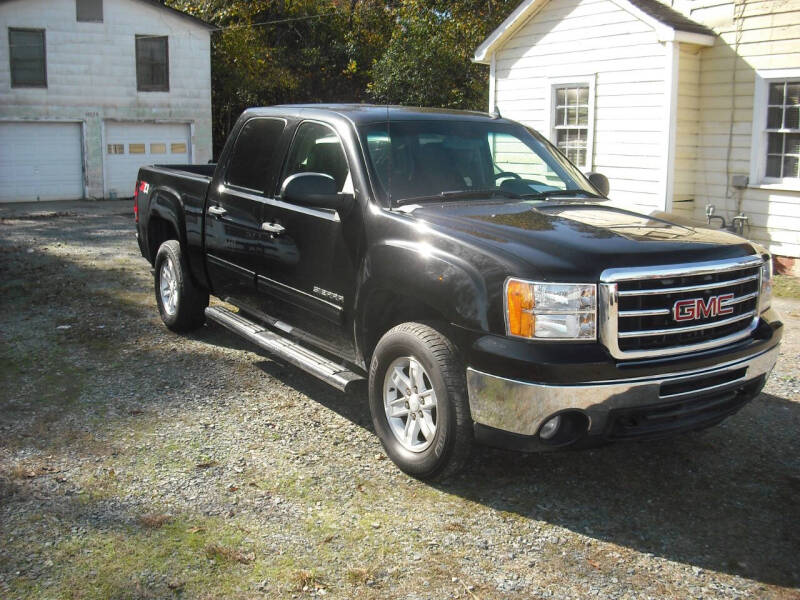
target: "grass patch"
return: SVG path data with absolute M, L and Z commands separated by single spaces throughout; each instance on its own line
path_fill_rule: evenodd
M 211 543 L 205 547 L 206 555 L 210 558 L 219 561 L 223 561 L 236 562 L 244 564 L 250 564 L 255 560 L 255 556 L 254 552 L 243 552 L 235 548 L 217 543 Z
M 345 580 L 352 585 L 357 586 L 366 585 L 369 581 L 374 579 L 374 569 L 361 567 L 352 567 L 347 569 Z
M 773 285 L 773 295 L 778 297 L 800 299 L 800 278 L 795 277 L 788 275 L 775 275 Z
M 325 585 L 321 575 L 315 570 L 301 569 L 294 572 L 291 577 L 291 582 L 296 592 L 297 591 L 306 591 L 316 589 L 324 589 Z
M 173 519 L 170 515 L 161 513 L 154 513 L 152 514 L 146 514 L 139 517 L 139 523 L 144 527 L 150 529 L 158 529 Z

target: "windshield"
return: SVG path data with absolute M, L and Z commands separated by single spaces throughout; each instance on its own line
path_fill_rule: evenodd
M 572 192 L 595 196 L 596 192 L 578 169 L 538 134 L 518 125 L 490 122 L 421 120 L 371 124 L 361 128 L 362 143 L 367 150 L 368 166 L 380 187 L 379 193 L 395 204 L 414 199 L 485 197 L 494 193 L 514 197 L 531 197 L 564 194 Z

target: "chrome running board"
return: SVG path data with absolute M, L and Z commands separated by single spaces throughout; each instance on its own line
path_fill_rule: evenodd
M 222 307 L 215 306 L 205 308 L 206 318 L 216 322 L 272 354 L 301 369 L 340 390 L 346 391 L 352 383 L 363 380 L 364 377 L 268 329 L 261 325 Z

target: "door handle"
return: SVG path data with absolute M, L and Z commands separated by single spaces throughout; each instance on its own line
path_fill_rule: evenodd
M 280 235 L 285 231 L 285 227 L 284 227 L 278 223 L 263 222 L 261 225 L 261 230 L 265 231 L 274 235 Z
M 221 217 L 227 213 L 226 209 L 220 206 L 210 206 L 208 209 L 208 213 L 212 215 L 217 217 Z

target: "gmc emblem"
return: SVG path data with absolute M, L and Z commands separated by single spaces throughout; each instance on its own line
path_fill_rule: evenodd
M 681 322 L 726 315 L 733 313 L 734 308 L 728 304 L 734 297 L 733 292 L 711 297 L 706 299 L 698 298 L 679 300 L 674 303 L 673 308 L 673 319 L 678 322 Z

